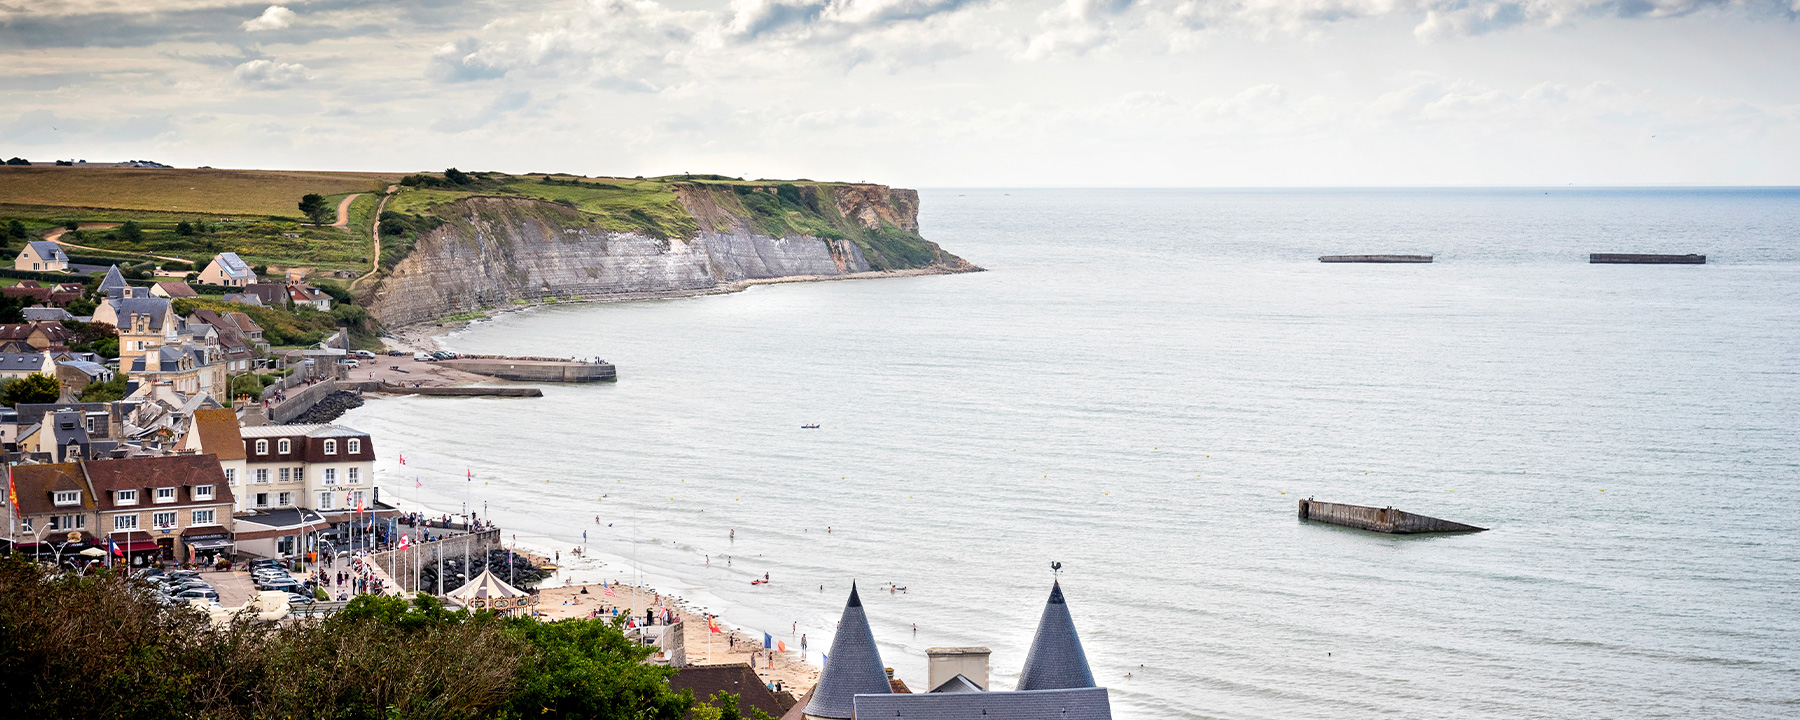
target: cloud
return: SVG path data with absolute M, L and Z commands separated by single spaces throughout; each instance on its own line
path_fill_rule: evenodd
M 482 127 L 512 112 L 527 107 L 532 99 L 532 93 L 525 91 L 508 90 L 501 93 L 491 102 L 476 112 L 460 115 L 448 114 L 433 123 L 432 129 L 440 132 L 457 133 Z
M 250 32 L 255 32 L 280 29 L 288 27 L 298 15 L 284 6 L 269 6 L 259 17 L 242 23 L 243 30 Z
M 465 37 L 440 46 L 433 53 L 427 65 L 427 76 L 437 81 L 454 83 L 499 78 L 506 74 L 506 68 L 499 65 L 501 59 L 495 56 L 498 51 L 492 50 L 484 53 L 481 41 L 473 37 Z
M 257 59 L 242 63 L 234 69 L 233 74 L 237 81 L 249 87 L 260 89 L 276 89 L 302 83 L 313 78 L 306 66 L 296 63 L 286 63 L 268 59 Z

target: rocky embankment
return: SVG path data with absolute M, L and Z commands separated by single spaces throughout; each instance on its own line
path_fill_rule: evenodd
M 332 422 L 349 410 L 364 405 L 364 400 L 359 393 L 339 391 L 326 396 L 311 408 L 294 419 L 290 424 L 316 424 Z
M 770 232 L 788 224 L 748 210 L 740 188 L 695 184 L 675 188 L 676 195 L 699 226 L 692 237 L 658 237 L 648 231 L 612 231 L 573 207 L 521 197 L 469 197 L 437 211 L 445 223 L 420 238 L 408 255 L 362 299 L 375 319 L 392 328 L 508 305 L 520 300 L 658 297 L 717 292 L 751 282 L 800 277 L 825 279 L 882 271 L 968 272 L 981 269 L 918 236 L 918 193 L 874 185 L 805 186 L 799 190 L 799 209 L 818 230 L 812 233 Z

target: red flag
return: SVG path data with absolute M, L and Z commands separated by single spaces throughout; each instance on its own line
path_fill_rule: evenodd
M 406 464 L 406 462 L 403 454 L 399 454 L 399 464 L 404 465 Z
M 709 630 L 713 633 L 721 633 L 722 631 L 713 616 L 708 615 L 707 617 Z
M 8 465 L 7 474 L 8 472 L 8 504 L 16 514 L 18 511 L 18 498 L 16 492 L 16 488 L 13 477 L 12 465 Z

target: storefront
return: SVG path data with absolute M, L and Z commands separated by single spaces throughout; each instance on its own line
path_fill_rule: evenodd
M 139 530 L 121 530 L 110 533 L 111 549 L 114 555 L 130 567 L 136 568 L 168 559 L 167 551 L 150 533 Z
M 186 549 L 187 561 L 210 565 L 226 559 L 235 553 L 236 549 L 232 534 L 215 527 L 192 527 L 185 530 L 182 539 Z

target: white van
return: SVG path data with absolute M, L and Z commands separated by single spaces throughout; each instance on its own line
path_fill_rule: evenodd
M 416 352 L 412 355 L 414 360 L 420 362 L 434 362 L 435 358 L 428 354 L 423 352 Z

